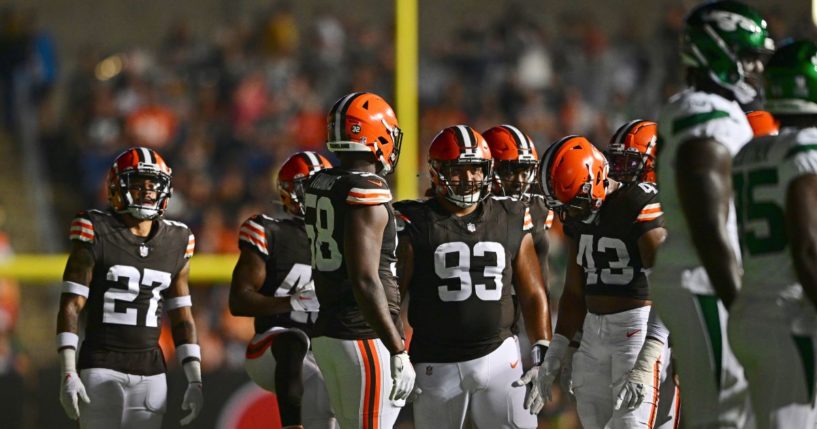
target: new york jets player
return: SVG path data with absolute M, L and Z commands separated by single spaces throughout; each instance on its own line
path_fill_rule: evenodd
M 665 213 L 668 238 L 659 255 L 652 277 L 654 303 L 673 336 L 673 351 L 677 359 L 683 393 L 682 400 L 687 427 L 743 427 L 748 417 L 747 387 L 742 369 L 730 350 L 726 335 L 727 312 L 740 286 L 740 263 L 731 186 L 732 157 L 752 138 L 752 130 L 741 107 L 749 107 L 758 95 L 752 83 L 762 70 L 761 56 L 774 49 L 765 21 L 755 10 L 737 1 L 706 2 L 692 11 L 686 19 L 683 37 L 682 58 L 687 68 L 688 88 L 670 99 L 659 120 L 660 152 L 658 162 L 658 184 Z
M 733 162 L 733 182 L 741 247 L 744 263 L 743 287 L 730 312 L 729 338 L 736 355 L 744 367 L 758 428 L 811 428 L 815 427 L 814 337 L 817 332 L 815 309 L 817 302 L 817 266 L 815 259 L 817 244 L 817 44 L 810 41 L 797 41 L 781 47 L 769 61 L 766 73 L 767 107 L 783 126 L 780 135 L 757 138 L 742 148 Z

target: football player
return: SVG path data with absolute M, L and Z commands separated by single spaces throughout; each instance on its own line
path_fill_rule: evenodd
M 181 407 L 190 412 L 181 421 L 182 426 L 190 423 L 201 411 L 203 400 L 200 362 L 201 356 L 191 309 L 192 302 L 188 287 L 189 265 L 195 246 L 194 236 L 185 224 L 161 218 L 172 194 L 171 170 L 160 155 L 152 149 L 137 147 L 124 151 L 116 158 L 108 174 L 108 195 L 110 206 L 107 211 L 90 210 L 79 213 L 70 226 L 72 248 L 65 268 L 57 325 L 57 342 L 62 372 L 60 400 L 69 418 L 78 419 L 81 428 L 160 428 L 166 407 L 167 391 L 164 357 L 158 343 L 163 308 L 168 313 L 177 355 L 188 382 Z M 78 345 L 78 318 L 83 309 L 87 309 L 87 322 L 83 344 L 77 362 L 75 358 Z
M 738 358 L 745 367 L 757 428 L 813 428 L 817 422 L 815 403 L 815 347 L 817 292 L 817 264 L 814 259 L 817 246 L 817 64 L 817 44 L 811 41 L 796 41 L 781 47 L 770 59 L 765 74 L 768 110 L 779 120 L 782 127 L 780 135 L 757 138 L 742 148 L 734 159 L 733 180 L 740 240 L 744 264 L 743 287 L 730 312 L 729 339 Z
M 247 372 L 257 385 L 277 395 L 282 425 L 286 428 L 326 429 L 334 427 L 334 421 L 323 377 L 309 349 L 309 336 L 319 308 L 312 279 L 311 253 L 305 245 L 308 241 L 304 225 L 304 192 L 307 180 L 320 170 L 331 167 L 329 161 L 315 152 L 305 151 L 294 154 L 283 163 L 277 175 L 277 187 L 285 209 L 292 218 L 276 219 L 260 214 L 248 219 L 241 225 L 238 242 L 241 253 L 233 274 L 230 295 L 230 310 L 234 315 L 254 317 L 255 336 L 247 347 L 245 365 Z
M 661 143 L 657 164 L 658 182 L 667 219 L 668 238 L 652 274 L 653 297 L 661 318 L 673 334 L 673 349 L 684 391 L 682 399 L 686 425 L 691 428 L 704 427 L 732 428 L 745 426 L 749 415 L 747 387 L 742 368 L 735 358 L 728 343 L 726 329 L 727 312 L 740 286 L 740 262 L 731 186 L 732 157 L 752 138 L 752 130 L 741 107 L 754 103 L 758 91 L 753 85 L 763 68 L 762 56 L 773 49 L 766 22 L 754 9 L 736 1 L 718 1 L 700 4 L 686 18 L 683 32 L 682 59 L 687 68 L 688 88 L 672 97 L 662 111 L 658 124 Z
M 660 371 L 665 354 L 668 332 L 650 319 L 651 305 L 647 272 L 653 265 L 657 249 L 666 237 L 657 188 L 650 183 L 624 184 L 608 178 L 608 164 L 602 153 L 582 136 L 567 136 L 550 146 L 540 166 L 540 179 L 548 206 L 555 210 L 563 223 L 568 249 L 565 282 L 555 334 L 538 375 L 540 394 L 549 398 L 551 385 L 559 372 L 571 339 L 579 328 L 584 328 L 580 346 L 573 356 L 572 385 L 582 426 L 589 428 L 652 428 L 656 422 Z
M 636 119 L 624 124 L 613 134 L 605 152 L 610 166 L 609 177 L 626 185 L 636 185 L 641 182 L 655 185 L 656 180 L 655 167 L 655 161 L 657 150 L 657 124 L 651 121 Z M 659 429 L 672 429 L 678 426 L 680 415 L 680 392 L 674 376 L 675 372 L 672 361 L 670 348 L 662 362 L 661 377 L 659 391 L 659 402 L 657 418 L 655 427 Z M 653 306 L 650 315 L 650 323 L 658 323 L 657 329 L 666 329 L 658 317 Z
M 340 167 L 318 171 L 310 181 L 304 198 L 306 231 L 312 256 L 313 277 L 321 309 L 314 329 L 312 345 L 316 360 L 324 376 L 333 409 L 341 427 L 392 427 L 403 404 L 412 391 L 415 374 L 405 347 L 400 319 L 400 297 L 395 275 L 397 236 L 389 186 L 383 176 L 393 171 L 398 160 L 402 136 L 395 114 L 387 102 L 373 93 L 358 92 L 345 95 L 335 103 L 328 116 L 328 148 L 338 155 Z
M 398 275 L 402 296 L 409 296 L 408 319 L 413 328 L 410 352 L 417 376 L 417 385 L 424 393 L 414 402 L 414 421 L 417 428 L 461 428 L 467 418 L 477 427 L 494 428 L 535 428 L 538 420 L 524 409 L 525 389 L 512 386 L 523 375 L 519 345 L 511 332 L 514 316 L 511 288 L 517 293 L 531 344 L 540 356 L 549 343 L 550 327 L 546 293 L 531 234 L 532 225 L 525 226 L 524 208 L 517 202 L 508 198 L 488 198 L 492 174 L 492 158 L 487 143 L 479 133 L 464 124 L 445 128 L 433 139 L 428 153 L 434 197 L 424 201 L 402 201 L 395 204 L 399 219 Z

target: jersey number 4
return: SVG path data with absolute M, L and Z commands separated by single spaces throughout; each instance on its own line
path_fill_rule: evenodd
M 145 318 L 145 327 L 158 327 L 158 304 L 161 299 L 161 292 L 169 287 L 171 282 L 171 274 L 166 272 L 144 268 L 144 274 L 140 273 L 136 267 L 123 265 L 113 265 L 108 271 L 106 277 L 108 281 L 120 285 L 124 283 L 126 289 L 116 288 L 110 288 L 105 292 L 103 300 L 103 323 L 133 326 L 138 325 L 138 310 L 134 307 L 127 307 L 124 312 L 116 311 L 116 301 L 133 302 L 139 297 L 141 287 L 150 288 L 151 294 L 148 308 Z
M 309 239 L 313 268 L 323 272 L 334 271 L 340 268 L 342 261 L 342 256 L 337 241 L 333 238 L 335 217 L 334 208 L 330 199 L 326 197 L 318 198 L 315 194 L 306 194 L 305 201 L 307 216 L 306 232 Z M 314 215 L 314 222 L 309 222 Z
M 474 291 L 478 298 L 484 301 L 497 301 L 501 298 L 503 285 L 502 276 L 505 266 L 505 251 L 503 246 L 496 242 L 479 242 L 474 245 L 473 256 L 480 257 L 485 257 L 488 252 L 496 255 L 496 265 L 486 265 L 484 269 L 483 274 L 486 280 L 492 280 L 493 285 L 489 287 L 488 283 L 482 283 L 472 284 L 471 271 L 471 257 L 472 253 L 469 245 L 463 242 L 450 242 L 439 245 L 435 251 L 434 258 L 434 266 L 436 275 L 442 279 L 449 279 L 458 278 L 461 286 L 457 289 L 452 289 L 445 285 L 438 286 L 438 293 L 441 300 L 446 302 L 467 300 Z M 451 254 L 457 254 L 457 264 L 450 266 L 445 262 Z

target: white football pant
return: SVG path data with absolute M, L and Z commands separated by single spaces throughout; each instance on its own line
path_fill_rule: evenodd
M 614 410 L 615 401 L 624 383 L 625 376 L 633 367 L 646 338 L 650 307 L 645 306 L 638 308 L 613 314 L 599 315 L 589 313 L 585 316 L 581 344 L 573 357 L 572 385 L 577 404 L 577 409 L 582 426 L 586 429 L 627 429 L 638 428 L 653 429 L 657 418 L 658 390 L 660 383 L 660 373 L 664 357 L 654 365 L 653 387 L 645 391 L 645 397 L 641 405 L 634 410 L 625 409 Z
M 743 365 L 749 384 L 749 388 L 757 429 L 777 428 L 781 429 L 796 428 L 813 428 L 817 422 L 817 410 L 815 406 L 815 341 L 814 336 L 817 330 L 813 321 L 814 313 L 809 304 L 800 308 L 796 305 L 789 305 L 781 300 L 752 298 L 739 295 L 731 310 L 729 325 L 729 337 L 736 355 Z M 798 316 L 805 316 L 805 326 L 799 323 Z
M 744 429 L 751 423 L 751 410 L 748 397 L 748 387 L 742 367 L 733 353 L 727 338 L 727 321 L 728 313 L 720 300 L 715 295 L 696 295 L 678 284 L 652 288 L 651 293 L 661 318 L 669 330 L 672 340 L 672 350 L 680 379 L 683 419 L 687 429 L 709 428 L 728 429 Z
M 537 428 L 537 419 L 524 406 L 525 387 L 513 387 L 512 383 L 524 375 L 519 346 L 515 337 L 509 337 L 494 351 L 482 357 L 464 362 L 444 363 L 415 363 L 414 367 L 417 374 L 417 385 L 422 389 L 422 393 L 414 403 L 414 421 L 416 429 L 461 429 L 467 418 L 475 427 L 496 429 Z
M 132 375 L 104 368 L 89 368 L 80 371 L 80 376 L 90 400 L 90 405 L 79 400 L 80 419 L 80 429 L 160 429 L 167 404 L 167 387 L 165 373 L 149 376 Z
M 392 429 L 404 401 L 396 404 L 389 400 L 393 382 L 391 376 L 391 359 L 389 351 L 379 339 L 359 340 L 344 340 L 327 337 L 312 338 L 312 346 L 315 359 L 323 375 L 331 404 L 340 427 L 344 429 Z

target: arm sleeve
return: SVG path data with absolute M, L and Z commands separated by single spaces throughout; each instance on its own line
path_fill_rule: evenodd
M 635 237 L 639 237 L 650 230 L 664 226 L 664 220 L 662 207 L 657 197 L 657 194 L 652 194 L 650 198 L 642 205 L 636 216 L 634 223 Z
M 350 187 L 346 197 L 346 203 L 352 205 L 378 205 L 388 203 L 393 199 L 387 182 L 382 178 L 374 174 L 359 174 L 350 176 Z

